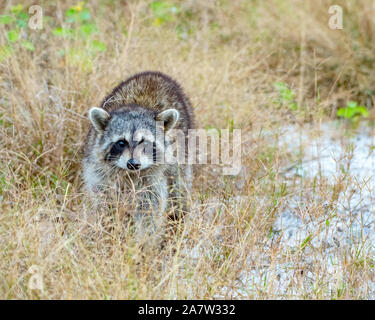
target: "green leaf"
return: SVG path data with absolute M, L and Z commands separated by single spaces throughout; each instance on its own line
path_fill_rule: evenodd
M 7 33 L 8 38 L 9 42 L 13 43 L 17 41 L 19 38 L 19 32 L 17 30 L 13 29 L 11 31 L 10 29 Z
M 73 6 L 71 6 L 66 12 L 67 17 L 69 15 L 71 16 L 82 11 L 84 3 L 82 2 L 78 3 L 77 5 Z
M 12 47 L 8 45 L 4 45 L 6 46 L 0 46 L 0 62 L 8 58 L 12 55 L 13 51 Z
M 18 27 L 23 28 L 23 29 L 27 27 L 27 21 L 21 20 L 17 20 L 16 23 Z
M 92 70 L 93 66 L 93 62 L 90 56 L 87 51 L 78 49 L 70 49 L 66 56 L 67 60 L 67 61 L 70 65 L 75 66 L 82 68 L 82 70 L 88 72 Z
M 97 52 L 105 52 L 107 49 L 106 45 L 103 43 L 97 40 L 93 40 L 91 44 L 92 51 Z
M 68 23 L 70 23 L 78 21 L 78 15 L 76 11 L 73 9 L 71 8 L 67 10 L 65 14 L 67 18 L 66 21 Z
M 86 21 L 91 19 L 91 14 L 88 8 L 84 8 L 79 14 L 79 16 L 82 21 Z
M 32 42 L 25 40 L 23 41 L 21 42 L 23 43 L 21 43 L 24 48 L 30 51 L 35 51 L 35 48 Z
M 158 25 L 163 23 L 164 22 L 173 20 L 173 15 L 174 15 L 180 12 L 180 8 L 169 2 L 163 1 L 154 1 L 150 6 L 152 11 L 156 18 L 155 20 L 154 18 L 154 24 Z
M 13 6 L 10 8 L 11 12 L 15 13 L 16 14 L 22 11 L 23 7 L 23 5 L 21 4 L 17 4 L 19 5 Z
M 287 89 L 286 84 L 282 82 L 277 82 L 274 84 L 275 88 L 279 91 L 282 91 L 286 89 Z
M 16 24 L 21 28 L 25 28 L 27 27 L 29 18 L 28 14 L 24 12 L 20 12 L 17 16 Z
M 98 29 L 95 24 L 86 24 L 81 26 L 80 25 L 79 31 L 80 29 L 80 33 L 84 36 L 89 36 L 93 33 L 98 31 Z
M 300 246 L 301 249 L 304 249 L 308 243 L 309 243 L 311 239 L 311 235 L 309 235 L 302 243 Z
M 288 102 L 292 101 L 294 97 L 294 93 L 289 89 L 287 89 L 282 92 L 282 99 Z
M 77 12 L 74 8 L 70 8 L 66 11 L 65 15 L 68 17 L 72 17 L 76 15 L 77 13 Z
M 367 117 L 368 115 L 368 111 L 366 107 L 364 106 L 358 106 L 356 109 L 356 111 L 362 115 L 362 116 Z
M 347 107 L 343 108 L 339 108 L 336 113 L 337 116 L 339 117 L 343 117 L 347 119 L 351 119 L 358 116 L 368 117 L 368 111 L 366 107 L 364 106 L 358 106 L 358 104 L 357 103 L 353 101 L 349 101 L 347 104 Z
M 351 101 L 350 100 L 347 104 L 347 108 L 356 108 L 357 106 L 357 102 Z
M 7 15 L 3 15 L 1 16 L 0 17 L 0 24 L 4 24 L 4 25 L 12 23 L 14 19 L 12 16 Z
M 54 35 L 62 37 L 68 37 L 73 35 L 74 34 L 74 30 L 66 28 L 60 27 L 53 29 L 52 32 Z
M 345 119 L 349 119 L 353 117 L 355 113 L 355 110 L 351 108 L 339 108 L 337 112 L 337 116 L 347 118 Z
M 346 108 L 340 108 L 336 111 L 336 115 L 339 117 L 345 117 L 346 112 Z
M 67 18 L 66 21 L 67 22 L 69 23 L 74 22 L 83 22 L 87 21 L 91 19 L 91 14 L 89 9 L 87 8 L 83 8 L 83 3 L 78 4 L 80 5 L 74 6 L 73 6 L 67 10 L 65 14 Z

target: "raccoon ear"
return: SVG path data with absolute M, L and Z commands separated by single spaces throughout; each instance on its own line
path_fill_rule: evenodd
M 165 131 L 168 131 L 174 127 L 178 121 L 180 117 L 180 113 L 178 110 L 174 109 L 168 109 L 164 111 L 163 111 L 158 114 L 157 113 L 156 120 L 159 121 L 163 121 L 164 123 L 164 127 Z
M 108 123 L 110 116 L 105 110 L 101 108 L 94 107 L 90 109 L 89 114 L 89 118 L 96 131 L 100 132 L 104 131 L 105 128 Z

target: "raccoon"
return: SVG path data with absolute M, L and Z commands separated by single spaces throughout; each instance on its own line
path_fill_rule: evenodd
M 89 117 L 91 124 L 84 146 L 83 171 L 84 186 L 95 203 L 102 199 L 106 202 L 121 199 L 119 204 L 129 207 L 127 211 L 130 217 L 134 217 L 136 221 L 146 221 L 147 225 L 160 226 L 169 218 L 176 219 L 184 215 L 187 209 L 186 195 L 190 191 L 192 183 L 192 168 L 189 164 L 172 163 L 159 161 L 168 146 L 176 142 L 176 138 L 168 134 L 177 129 L 184 134 L 184 157 L 187 157 L 188 130 L 194 128 L 194 121 L 193 110 L 189 100 L 178 83 L 168 76 L 160 72 L 148 71 L 136 74 L 121 83 L 105 98 L 100 107 L 94 107 L 89 110 Z M 133 194 L 134 198 L 129 198 L 129 194 Z

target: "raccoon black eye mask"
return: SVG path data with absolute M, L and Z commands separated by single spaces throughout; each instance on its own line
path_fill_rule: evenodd
M 115 160 L 120 155 L 121 155 L 126 148 L 129 147 L 129 143 L 124 139 L 121 139 L 114 143 L 111 147 L 109 152 L 106 156 L 105 160 L 108 161 Z M 143 137 L 139 142 L 137 146 L 138 148 L 141 144 L 144 149 L 142 150 L 145 152 L 147 147 L 149 147 L 151 143 L 150 141 L 146 141 Z M 154 163 L 156 160 L 156 147 L 154 142 L 153 144 L 153 153 Z
M 109 152 L 106 157 L 106 161 L 107 159 L 108 161 L 113 160 L 117 158 L 117 156 L 121 155 L 124 150 L 128 145 L 127 141 L 125 140 L 120 140 L 113 144 Z
M 111 151 L 110 153 L 114 155 L 121 153 L 123 153 L 122 152 L 128 144 L 126 140 L 120 140 L 116 142 L 111 149 Z

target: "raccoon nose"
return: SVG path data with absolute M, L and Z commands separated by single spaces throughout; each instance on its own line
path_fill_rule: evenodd
M 134 159 L 130 159 L 129 161 L 128 159 L 127 165 L 128 169 L 133 170 L 138 170 L 140 167 L 140 163 L 139 161 Z

